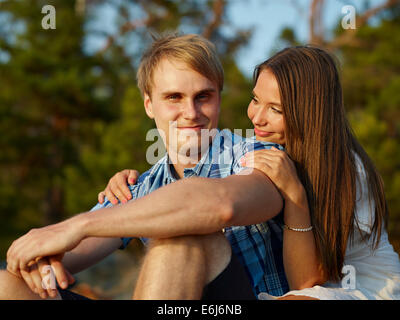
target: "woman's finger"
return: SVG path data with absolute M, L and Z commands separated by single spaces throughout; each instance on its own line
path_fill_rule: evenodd
M 104 191 L 103 191 L 99 193 L 98 196 L 98 201 L 101 205 L 104 201 L 105 195 Z
M 268 162 L 269 161 L 265 161 L 265 159 L 262 161 L 259 160 L 260 156 L 255 156 L 246 158 L 245 157 L 244 164 L 247 168 L 248 167 L 257 169 L 261 171 L 268 176 L 270 176 L 272 169 L 272 168 Z
M 123 195 L 123 199 L 120 199 L 122 202 L 130 200 L 132 196 L 131 197 L 131 193 L 127 183 L 128 183 L 129 179 L 129 170 L 123 174 L 119 174 L 117 175 L 115 180 L 116 184 L 116 187 L 121 194 Z
M 291 164 L 289 162 L 290 160 L 285 153 L 282 154 L 277 151 L 263 150 L 261 151 L 269 151 L 267 152 L 258 152 L 258 151 L 250 153 L 246 153 L 246 159 L 253 158 L 256 160 L 254 161 L 259 161 L 263 162 L 264 161 L 268 162 L 270 166 L 274 167 L 281 170 L 286 168 L 286 167 Z
M 140 173 L 136 170 L 129 170 L 128 183 L 131 184 L 135 184 L 140 175 Z
M 110 188 L 108 189 L 106 189 L 106 196 L 110 199 L 109 197 L 113 197 L 116 198 L 116 203 L 113 202 L 113 204 L 118 204 L 118 201 L 125 202 L 127 201 L 123 193 L 119 187 L 115 179 L 114 181 L 110 181 Z
M 108 185 L 104 192 L 105 192 L 105 195 L 110 202 L 115 205 L 119 202 L 116 196 L 112 190 L 109 185 Z

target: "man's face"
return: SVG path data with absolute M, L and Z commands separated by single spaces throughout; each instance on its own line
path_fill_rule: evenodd
M 199 155 L 201 150 L 201 129 L 205 129 L 209 130 L 217 128 L 220 108 L 220 94 L 217 84 L 192 69 L 184 63 L 174 60 L 163 59 L 156 68 L 153 73 L 153 83 L 151 97 L 147 94 L 144 95 L 144 102 L 147 115 L 151 118 L 155 120 L 157 127 L 163 137 L 166 148 L 169 153 L 174 152 L 181 155 L 186 155 L 189 147 L 191 157 Z M 207 149 L 211 140 L 207 141 Z

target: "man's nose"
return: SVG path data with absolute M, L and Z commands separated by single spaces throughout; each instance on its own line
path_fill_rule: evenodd
M 191 100 L 187 100 L 182 106 L 183 109 L 182 112 L 183 117 L 186 119 L 192 120 L 197 118 L 198 116 L 198 109 L 196 105 L 195 101 Z

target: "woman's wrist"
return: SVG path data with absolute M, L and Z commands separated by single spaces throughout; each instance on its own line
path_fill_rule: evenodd
M 286 225 L 293 228 L 307 228 L 311 226 L 311 222 L 307 197 L 304 187 L 302 186 L 299 186 L 285 197 L 285 201 L 284 220 Z
M 298 184 L 286 192 L 283 196 L 285 200 L 285 203 L 290 202 L 299 207 L 307 207 L 308 209 L 308 202 L 306 192 L 302 184 L 299 182 Z

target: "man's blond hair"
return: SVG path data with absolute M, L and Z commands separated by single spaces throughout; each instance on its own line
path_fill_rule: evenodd
M 165 58 L 185 63 L 191 68 L 216 84 L 221 92 L 222 91 L 224 78 L 223 69 L 214 45 L 210 41 L 199 35 L 194 34 L 182 35 L 175 33 L 165 33 L 161 35 L 153 36 L 154 41 L 146 51 L 142 57 L 137 73 L 137 83 L 142 95 L 146 93 L 150 96 L 152 91 L 154 70 L 156 69 L 160 61 Z

